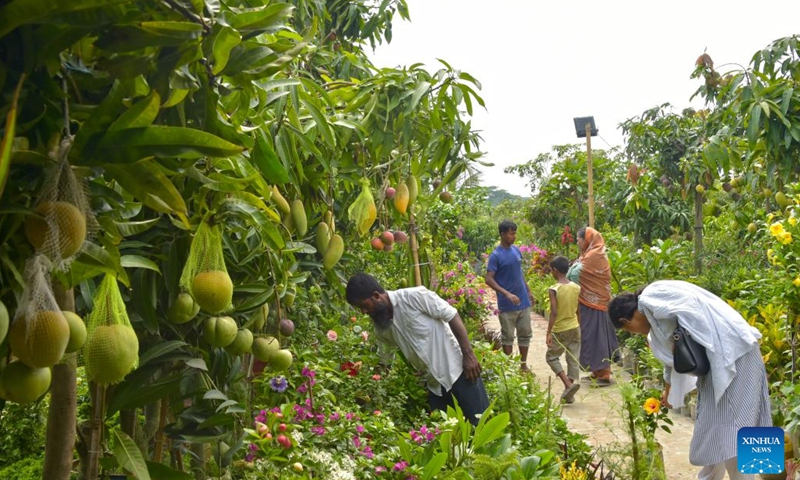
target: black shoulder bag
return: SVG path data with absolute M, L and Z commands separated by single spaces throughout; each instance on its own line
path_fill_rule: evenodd
M 673 356 L 674 358 L 674 371 L 683 374 L 698 376 L 706 375 L 710 369 L 710 364 L 704 347 L 698 343 L 693 339 L 688 331 L 678 324 L 673 334 L 674 346 Z

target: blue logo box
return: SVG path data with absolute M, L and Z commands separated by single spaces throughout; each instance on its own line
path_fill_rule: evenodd
M 744 427 L 739 429 L 737 437 L 738 470 L 744 474 L 777 474 L 784 472 L 784 432 L 782 428 L 776 427 Z

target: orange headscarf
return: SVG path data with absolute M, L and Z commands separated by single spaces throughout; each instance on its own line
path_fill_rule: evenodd
M 580 255 L 579 261 L 582 265 L 579 283 L 581 287 L 579 301 L 586 306 L 603 311 L 607 311 L 607 306 L 611 299 L 611 278 L 610 265 L 606 253 L 606 247 L 604 239 L 600 233 L 591 227 L 586 227 L 584 237 L 587 247 Z

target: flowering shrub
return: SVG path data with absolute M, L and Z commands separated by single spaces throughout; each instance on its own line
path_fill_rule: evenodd
M 524 263 L 523 267 L 525 272 L 530 276 L 534 275 L 543 276 L 549 275 L 550 271 L 549 263 L 552 259 L 553 255 L 547 251 L 533 244 L 528 245 L 520 245 L 519 248 L 522 254 Z
M 456 309 L 470 331 L 482 325 L 495 308 L 485 300 L 486 290 L 482 279 L 472 272 L 470 265 L 460 261 L 452 268 L 444 270 L 439 279 L 432 282 L 432 289 Z

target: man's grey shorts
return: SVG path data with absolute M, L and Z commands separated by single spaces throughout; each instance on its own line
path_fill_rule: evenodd
M 501 341 L 502 345 L 507 346 L 513 345 L 516 330 L 518 345 L 522 347 L 529 347 L 532 336 L 531 308 L 527 307 L 521 310 L 501 312 L 498 315 L 501 327 Z

